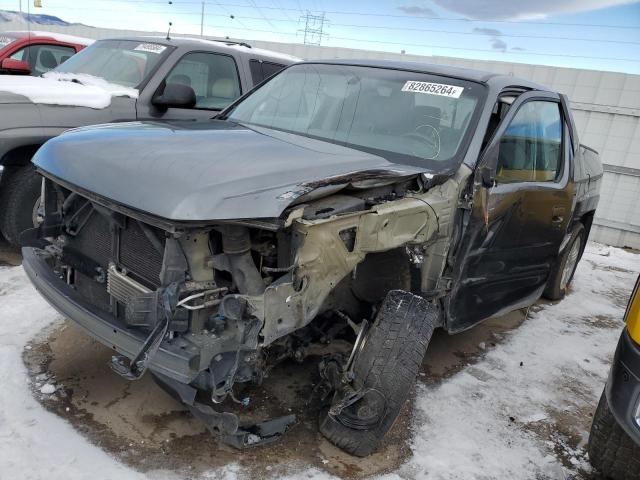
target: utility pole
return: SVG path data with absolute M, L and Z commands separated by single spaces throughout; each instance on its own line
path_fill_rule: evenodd
M 203 0 L 201 3 L 201 19 L 200 32 L 200 36 L 203 37 L 204 16 L 205 12 L 205 1 Z
M 315 15 L 308 11 L 307 11 L 306 15 L 299 18 L 305 21 L 304 36 L 304 44 L 317 45 L 321 45 L 323 36 L 328 36 L 324 31 L 324 25 L 330 23 L 326 20 L 324 11 L 321 15 Z

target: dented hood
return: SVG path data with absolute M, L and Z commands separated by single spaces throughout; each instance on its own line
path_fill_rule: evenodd
M 37 153 L 33 161 L 40 170 L 69 184 L 120 204 L 159 217 L 176 221 L 194 221 L 278 217 L 288 205 L 301 195 L 329 181 L 339 183 L 363 176 L 399 177 L 420 173 L 425 169 L 391 163 L 381 157 L 360 151 L 300 136 L 267 129 L 250 128 L 229 122 L 216 120 L 207 122 L 138 122 L 103 125 L 72 130 L 47 142 Z

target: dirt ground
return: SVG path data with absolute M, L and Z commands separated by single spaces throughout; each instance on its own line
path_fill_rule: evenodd
M 309 403 L 317 377 L 317 359 L 311 358 L 301 364 L 287 362 L 275 369 L 263 386 L 246 389 L 242 396 L 249 396 L 252 402 L 248 408 L 224 405 L 245 418 L 267 418 L 292 413 L 298 416 L 298 423 L 277 443 L 240 452 L 220 444 L 177 402 L 156 385 L 149 375 L 136 382 L 129 382 L 114 374 L 107 365 L 112 353 L 109 349 L 92 340 L 73 325 L 65 322 L 32 344 L 23 356 L 35 385 L 51 376 L 65 387 L 65 397 L 62 401 L 42 400 L 47 408 L 66 418 L 93 441 L 128 464 L 140 470 L 170 469 L 191 476 L 231 463 L 238 463 L 257 476 L 263 476 L 266 467 L 276 478 L 280 468 L 290 473 L 296 464 L 306 468 L 311 465 L 343 478 L 358 478 L 389 472 L 397 468 L 410 453 L 408 443 L 411 409 L 409 404 L 377 453 L 365 459 L 358 459 L 345 454 L 325 440 L 317 431 L 319 408 L 317 402 Z M 486 348 L 500 341 L 502 333 L 518 326 L 524 318 L 523 312 L 516 312 L 502 318 L 488 322 L 474 331 L 452 337 L 439 333 L 430 345 L 420 378 L 424 382 L 437 382 L 458 370 Z
M 248 471 L 252 478 L 276 477 L 314 466 L 320 470 L 344 478 L 360 478 L 394 471 L 411 453 L 409 444 L 412 409 L 410 401 L 379 451 L 366 459 L 351 457 L 324 440 L 317 430 L 319 406 L 312 398 L 313 387 L 318 379 L 317 359 L 311 358 L 301 364 L 287 362 L 276 368 L 263 386 L 248 388 L 241 394 L 251 399 L 250 406 L 224 405 L 244 418 L 269 418 L 295 412 L 298 421 L 280 442 L 240 452 L 219 443 L 177 402 L 156 385 L 149 375 L 136 382 L 129 382 L 114 374 L 107 364 L 113 352 L 91 339 L 72 324 L 61 321 L 26 347 L 23 357 L 34 387 L 34 394 L 46 408 L 66 419 L 87 438 L 125 463 L 140 471 L 171 470 L 186 478 L 191 478 L 217 467 L 238 464 Z M 525 319 L 525 311 L 517 311 L 503 317 L 488 321 L 469 331 L 452 337 L 437 331 L 429 347 L 419 381 L 431 384 L 439 382 L 455 373 L 501 342 L 505 333 L 519 326 Z M 20 261 L 19 251 L 0 243 L 0 263 L 15 265 Z M 49 381 L 64 385 L 64 392 L 55 396 L 39 395 L 39 386 Z M 593 412 L 583 412 L 589 417 Z
M 35 386 L 50 378 L 65 386 L 65 397 L 61 400 L 41 399 L 44 406 L 67 419 L 94 442 L 131 466 L 143 471 L 165 469 L 182 472 L 188 477 L 231 463 L 238 463 L 258 477 L 265 473 L 265 467 L 277 478 L 280 468 L 290 473 L 296 464 L 306 468 L 311 465 L 343 478 L 358 478 L 389 472 L 397 468 L 410 453 L 408 443 L 411 409 L 409 404 L 386 439 L 380 451 L 365 459 L 358 459 L 342 452 L 325 440 L 317 431 L 319 408 L 318 402 L 309 402 L 317 378 L 317 359 L 311 358 L 301 364 L 287 362 L 276 368 L 263 386 L 247 389 L 242 393 L 253 400 L 248 408 L 224 405 L 244 418 L 268 418 L 295 412 L 298 423 L 277 443 L 240 452 L 220 444 L 177 402 L 156 385 L 149 375 L 136 382 L 129 382 L 114 374 L 107 364 L 113 352 L 91 339 L 72 324 L 64 322 L 29 346 L 23 355 Z M 472 331 L 452 337 L 439 333 L 430 345 L 420 378 L 424 382 L 437 382 L 457 371 L 485 349 L 500 341 L 502 333 L 518 326 L 524 318 L 523 312 L 516 312 L 499 319 L 490 321 Z
M 21 259 L 20 252 L 18 248 L 9 246 L 4 239 L 0 233 L 0 266 L 4 265 L 7 266 L 7 265 L 11 266 L 20 265 Z

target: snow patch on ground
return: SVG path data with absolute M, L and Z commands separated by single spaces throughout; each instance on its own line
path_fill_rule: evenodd
M 582 409 L 594 409 L 603 388 L 610 365 L 610 360 L 623 327 L 624 303 L 633 286 L 640 268 L 640 256 L 617 249 L 589 244 L 572 285 L 571 293 L 560 303 L 530 309 L 527 320 L 503 343 L 487 353 L 481 361 L 470 366 L 438 386 L 420 386 L 416 402 L 417 415 L 413 445 L 414 457 L 403 470 L 410 477 L 442 479 L 477 478 L 563 478 L 579 469 L 589 469 L 584 447 L 589 431 L 576 432 L 582 439 L 580 448 L 574 449 L 568 445 L 564 434 L 555 432 L 561 418 L 577 414 Z M 553 453 L 564 442 L 565 466 Z M 554 432 L 555 441 L 545 444 L 544 438 L 535 432 Z M 597 322 L 598 317 L 613 319 L 613 324 L 605 328 Z M 618 303 L 614 300 L 621 292 L 625 300 Z M 566 467 L 567 460 L 574 468 Z
M 22 352 L 27 342 L 49 325 L 58 320 L 59 316 L 34 290 L 20 267 L 0 267 L 0 286 L 11 285 L 8 295 L 0 296 L 0 327 L 4 333 L 0 337 L 0 428 L 0 479 L 21 478 L 54 480 L 63 479 L 73 480 L 91 478 L 95 480 L 110 480 L 116 478 L 123 480 L 148 478 L 120 464 L 98 447 L 91 444 L 76 431 L 67 422 L 43 409 L 31 393 L 27 371 L 22 359 Z
M 5 75 L 0 75 L 0 90 L 24 96 L 36 104 L 47 104 L 86 107 L 96 109 L 104 109 L 110 105 L 112 97 L 121 96 L 133 98 L 138 98 L 138 90 L 107 82 L 103 79 L 85 74 L 74 74 L 58 72 L 47 72 L 44 77 Z M 81 83 L 71 81 L 75 79 Z
M 586 409 L 593 410 L 605 382 L 610 360 L 621 330 L 625 302 L 640 269 L 640 255 L 590 243 L 579 267 L 570 295 L 558 304 L 532 307 L 526 321 L 497 346 L 487 349 L 484 357 L 438 385 L 419 385 L 415 404 L 416 414 L 412 444 L 414 455 L 399 471 L 380 478 L 471 479 L 517 478 L 521 479 L 566 478 L 582 469 L 588 470 L 584 449 L 588 431 L 575 432 L 583 440 L 576 445 L 558 425 L 567 417 Z M 0 323 L 6 334 L 0 336 L 0 446 L 0 474 L 1 478 L 70 479 L 174 479 L 177 475 L 170 472 L 135 472 L 90 443 L 64 420 L 45 410 L 33 397 L 26 369 L 20 356 L 28 341 L 60 318 L 31 287 L 21 268 L 0 267 Z M 209 472 L 202 478 L 232 480 L 245 475 L 239 465 L 229 465 L 223 469 Z M 315 468 L 297 474 L 295 478 L 324 479 L 333 477 Z M 54 386 L 54 380 L 44 375 L 35 381 Z
M 40 388 L 40 392 L 43 394 L 51 394 L 55 393 L 56 389 L 56 386 L 51 384 L 47 383 Z

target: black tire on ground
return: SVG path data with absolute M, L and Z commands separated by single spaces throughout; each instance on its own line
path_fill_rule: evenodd
M 584 227 L 580 222 L 572 230 L 570 239 L 567 244 L 562 254 L 558 257 L 549 277 L 547 285 L 543 293 L 544 297 L 550 300 L 561 300 L 566 294 L 567 288 L 570 284 L 572 280 L 583 250 L 586 234 Z M 565 286 L 561 286 L 564 268 L 568 260 L 573 247 L 576 242 L 580 242 L 578 246 L 579 250 L 579 255 L 571 272 L 568 280 Z
M 414 385 L 430 340 L 439 320 L 439 311 L 437 307 L 422 298 L 400 290 L 395 290 L 388 293 L 374 322 L 366 337 L 366 341 L 354 363 L 355 378 L 353 382 L 356 388 L 370 389 L 370 393 L 334 417 L 323 412 L 320 419 L 320 431 L 330 441 L 340 448 L 353 455 L 364 457 L 374 452 L 382 438 L 392 426 Z M 374 423 L 369 427 L 363 429 L 358 420 L 363 417 L 374 417 Z
M 0 196 L 0 230 L 8 242 L 13 245 L 19 245 L 19 237 L 21 232 L 34 227 L 33 215 L 34 207 L 40 197 L 41 187 L 41 177 L 36 171 L 34 166 L 30 164 L 25 166 L 8 169 L 3 176 Z
M 632 439 L 618 424 L 609 407 L 605 392 L 601 397 L 594 417 L 589 439 L 588 452 L 592 466 L 607 478 L 615 480 L 640 480 L 640 446 L 634 443 Z

